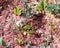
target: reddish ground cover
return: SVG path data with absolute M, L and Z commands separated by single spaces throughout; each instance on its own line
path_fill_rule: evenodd
M 7 47 L 6 48 L 22 48 L 26 48 L 26 45 L 30 40 L 32 43 L 30 47 L 30 48 L 34 48 L 31 46 L 36 46 L 36 48 L 39 48 L 40 44 L 44 44 L 46 46 L 50 45 L 52 48 L 60 48 L 60 19 L 59 18 L 55 18 L 55 16 L 47 13 L 47 14 L 42 16 L 42 17 L 37 18 L 27 19 L 26 17 L 22 16 L 18 16 L 13 13 L 14 8 L 17 6 L 20 8 L 22 8 L 22 6 L 20 4 L 21 1 L 20 0 L 16 0 L 12 1 L 6 4 L 9 4 L 4 7 L 5 4 L 3 2 L 3 6 L 1 10 L 0 8 L 1 13 L 0 11 L 0 27 L 1 25 L 0 30 L 0 35 L 2 35 L 4 41 L 7 45 Z M 25 18 L 27 23 L 31 23 L 34 25 L 32 27 L 34 31 L 33 30 L 33 35 L 31 35 L 31 36 L 28 34 L 24 36 L 22 34 L 24 33 L 20 33 L 18 28 L 16 24 L 16 22 L 20 20 L 22 17 L 24 19 Z M 23 39 L 24 43 L 23 45 L 20 45 L 15 42 L 16 38 L 21 39 Z M 49 40 L 47 44 L 46 38 L 49 38 L 47 37 L 51 37 L 50 42 Z M 5 46 L 1 46 L 0 48 L 4 48 L 6 47 Z M 28 37 L 29 35 L 30 37 Z M 9 7 L 6 7 L 7 6 Z

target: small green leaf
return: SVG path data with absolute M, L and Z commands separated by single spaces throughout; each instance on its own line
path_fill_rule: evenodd
M 32 28 L 32 24 L 29 24 L 23 27 L 24 30 L 28 30 Z
M 16 43 L 19 43 L 17 44 L 22 45 L 23 44 L 23 40 L 19 39 L 16 39 Z
M 28 30 L 29 34 L 33 34 L 33 30 Z
M 21 15 L 21 11 L 17 6 L 14 10 L 14 14 L 19 15 L 17 16 Z
M 44 10 L 45 9 L 47 5 L 46 0 L 42 0 L 38 5 L 39 10 Z
M 43 7 L 42 3 L 39 3 L 38 6 L 39 10 L 43 10 Z

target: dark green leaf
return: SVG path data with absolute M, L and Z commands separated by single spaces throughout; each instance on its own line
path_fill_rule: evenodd
M 31 18 L 32 16 L 32 12 L 31 14 L 32 9 L 31 8 L 27 6 L 29 8 L 25 8 L 23 12 L 23 13 L 27 18 Z
M 2 45 L 5 46 L 6 46 L 6 44 L 3 40 L 2 42 Z
M 48 4 L 47 6 L 47 10 L 51 12 L 53 14 L 58 14 L 59 12 L 59 7 L 60 9 L 59 5 L 55 4 Z
M 3 40 L 1 36 L 0 39 L 0 45 L 5 46 L 6 46 L 6 44 Z

